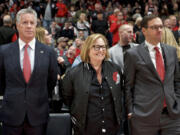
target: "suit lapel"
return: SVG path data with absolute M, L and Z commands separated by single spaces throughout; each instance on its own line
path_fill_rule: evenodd
M 138 46 L 138 51 L 141 56 L 149 69 L 152 73 L 154 76 L 155 74 L 155 77 L 161 81 L 161 80 L 154 66 L 150 57 L 148 49 L 145 45 L 145 43 L 142 44 Z
M 12 47 L 10 55 L 11 53 L 12 57 L 11 55 L 12 61 L 12 66 L 16 66 L 18 67 L 14 69 L 16 69 L 15 73 L 17 73 L 17 77 L 24 81 L 25 83 L 23 72 L 20 65 L 20 54 L 18 40 L 15 42 L 14 43 L 11 47 Z
M 163 57 L 164 61 L 165 71 L 165 79 L 166 79 L 168 67 L 167 64 L 168 66 L 169 61 L 168 57 L 170 57 L 170 55 L 169 55 L 167 47 L 163 44 L 161 44 L 162 52 Z
M 44 51 L 41 46 L 38 42 L 39 41 L 36 41 L 35 48 L 34 64 L 34 68 L 32 73 L 31 76 L 29 83 L 31 82 L 34 77 L 35 79 L 35 75 L 39 74 L 38 73 L 37 70 L 40 68 L 38 68 L 40 64 L 42 57 L 41 57 L 44 52 Z

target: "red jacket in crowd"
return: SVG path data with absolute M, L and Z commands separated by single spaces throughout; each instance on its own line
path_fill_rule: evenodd
M 125 20 L 123 23 L 119 23 L 118 25 L 117 21 L 113 23 L 112 23 L 110 27 L 110 32 L 112 33 L 113 37 L 113 41 L 112 45 L 114 45 L 118 43 L 119 39 L 119 35 L 118 31 L 119 27 L 123 24 L 127 24 L 127 23 Z
M 56 15 L 56 17 L 64 17 L 68 15 L 68 10 L 65 4 L 63 3 L 58 2 L 57 1 L 56 6 L 58 9 Z

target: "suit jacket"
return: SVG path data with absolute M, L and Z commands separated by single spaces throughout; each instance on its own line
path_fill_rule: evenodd
M 19 46 L 18 41 L 7 45 L 0 48 L 0 91 L 4 93 L 4 97 L 0 114 L 0 121 L 10 125 L 20 125 L 24 121 L 26 114 L 31 125 L 36 126 L 34 125 L 39 125 L 47 122 L 48 118 L 49 109 L 48 98 L 48 91 L 51 92 L 56 84 L 57 74 L 57 64 L 56 55 L 53 49 L 47 46 L 42 44 L 36 40 L 35 49 L 35 58 L 34 69 L 31 75 L 31 77 L 28 83 L 26 83 L 20 65 L 20 59 Z
M 153 64 L 149 54 L 147 46 L 144 43 L 128 50 L 125 55 L 125 64 L 124 68 L 125 84 L 125 100 L 127 108 L 127 112 L 130 113 L 132 112 L 134 117 L 138 118 L 147 122 L 158 123 L 160 119 L 159 120 L 163 107 L 163 102 L 165 97 L 169 116 L 173 118 L 176 118 L 180 116 L 180 76 L 177 56 L 176 53 L 176 49 L 170 46 L 163 44 L 161 44 L 165 65 L 165 77 L 164 82 L 162 82 Z
M 121 67 L 122 70 L 124 66 L 124 55 L 122 46 L 118 43 L 119 44 L 117 44 L 109 49 L 110 59 L 110 60 Z M 130 44 L 131 48 L 138 45 L 139 44 L 130 43 L 129 46 Z

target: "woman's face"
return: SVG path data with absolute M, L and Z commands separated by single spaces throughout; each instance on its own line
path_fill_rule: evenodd
M 90 60 L 91 63 L 95 61 L 98 62 L 98 61 L 101 62 L 104 60 L 107 52 L 107 46 L 102 38 L 98 38 L 94 43 L 92 47 L 89 52 L 89 56 Z

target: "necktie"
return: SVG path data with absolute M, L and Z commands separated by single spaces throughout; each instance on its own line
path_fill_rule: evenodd
M 156 69 L 162 82 L 164 81 L 165 73 L 165 71 L 163 59 L 158 47 L 156 47 L 154 48 L 156 52 L 155 56 L 156 62 Z M 166 104 L 165 98 L 164 100 L 164 107 L 168 106 Z
M 27 43 L 25 46 L 24 53 L 23 66 L 23 72 L 26 83 L 28 83 L 31 75 L 31 66 L 29 57 L 27 49 L 28 49 L 29 45 Z

